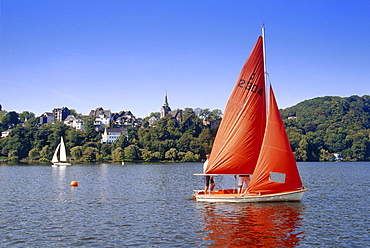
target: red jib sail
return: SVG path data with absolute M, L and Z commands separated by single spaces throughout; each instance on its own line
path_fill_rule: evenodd
M 218 130 L 210 156 L 208 165 L 205 174 L 252 174 L 254 170 L 258 157 L 262 143 L 266 120 L 266 101 L 265 90 L 264 67 L 263 44 L 263 38 L 261 35 L 257 41 L 242 70 L 227 104 L 222 121 Z
M 294 190 L 302 187 L 302 183 L 299 174 L 295 159 L 291 149 L 290 145 L 278 107 L 275 98 L 272 88 L 270 86 L 270 92 L 269 107 L 265 135 L 260 154 L 256 167 L 251 180 L 248 186 L 248 191 L 251 193 L 279 193 Z

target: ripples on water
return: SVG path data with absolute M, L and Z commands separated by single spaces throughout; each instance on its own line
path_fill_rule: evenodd
M 299 167 L 305 187 L 309 188 L 301 203 L 247 204 L 216 204 L 195 202 L 190 199 L 192 190 L 204 188 L 202 179 L 192 175 L 202 170 L 202 164 L 131 164 L 123 166 L 114 164 L 92 165 L 76 165 L 66 168 L 53 168 L 49 166 L 0 166 L 0 247 L 49 247 L 53 246 L 66 247 L 76 246 L 87 247 L 197 247 L 201 246 L 216 247 L 361 247 L 370 246 L 368 213 L 369 209 L 369 175 L 370 163 L 301 163 Z M 225 177 L 216 177 L 216 187 L 232 187 L 234 183 L 232 179 Z M 69 183 L 74 180 L 79 181 L 79 187 L 70 187 Z

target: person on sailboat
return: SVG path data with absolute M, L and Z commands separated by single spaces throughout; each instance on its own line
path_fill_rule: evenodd
M 238 194 L 242 194 L 243 193 L 242 191 L 244 184 L 246 189 L 248 185 L 248 184 L 250 181 L 250 176 L 248 175 L 239 175 L 238 186 Z
M 215 178 L 211 175 L 208 175 L 204 177 L 205 181 L 205 185 L 204 194 L 207 194 L 209 188 L 209 184 L 210 186 L 211 184 L 210 191 L 211 194 L 215 186 L 214 179 Z M 203 172 L 204 174 L 206 170 L 208 165 L 209 154 L 206 155 L 206 160 L 203 166 Z

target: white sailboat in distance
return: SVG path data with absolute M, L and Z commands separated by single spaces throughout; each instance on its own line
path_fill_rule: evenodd
M 53 163 L 52 165 L 53 167 L 64 166 L 68 166 L 73 164 L 67 162 L 66 155 L 66 150 L 64 142 L 63 137 L 61 137 L 61 141 L 58 145 L 54 153 L 53 157 L 51 161 Z M 59 157 L 58 159 L 58 155 L 59 153 Z

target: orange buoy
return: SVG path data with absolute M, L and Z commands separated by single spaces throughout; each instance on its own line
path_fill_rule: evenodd
M 77 181 L 73 181 L 70 183 L 70 187 L 71 186 L 77 187 L 78 186 L 78 182 Z

